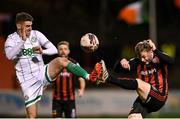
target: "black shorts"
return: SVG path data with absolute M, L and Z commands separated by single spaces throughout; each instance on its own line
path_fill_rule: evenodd
M 158 111 L 161 107 L 162 108 L 166 101 L 167 97 L 168 96 L 161 96 L 159 92 L 153 87 L 151 85 L 150 93 L 149 93 L 147 98 L 146 101 L 142 101 L 139 96 L 135 101 L 131 110 L 129 114 L 136 113 L 141 113 L 144 118 L 148 113 L 149 113 Z M 157 95 L 152 95 L 151 91 L 152 92 L 155 92 L 156 94 Z M 157 99 L 158 95 L 160 95 L 160 100 L 158 97 Z
M 71 100 L 65 101 L 57 100 L 53 100 L 52 107 L 52 115 L 54 118 L 59 117 L 63 117 L 63 113 L 64 115 L 64 117 L 67 118 L 75 118 L 76 116 L 76 114 L 75 101 Z

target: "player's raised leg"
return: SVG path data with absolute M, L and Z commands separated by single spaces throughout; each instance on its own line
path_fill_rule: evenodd
M 79 76 L 83 77 L 85 79 L 90 79 L 88 78 L 89 76 L 89 75 L 84 69 L 68 60 L 67 58 L 61 57 L 57 57 L 48 64 L 48 69 L 49 77 L 51 80 L 52 81 L 53 81 L 62 69 L 63 68 L 65 67 L 70 71 L 76 75 Z
M 62 69 L 62 68 L 66 67 L 69 71 L 76 75 L 85 79 L 93 83 L 96 83 L 97 79 L 101 79 L 99 81 L 105 80 L 106 77 L 105 76 L 103 73 L 104 68 L 103 63 L 99 62 L 101 63 L 96 63 L 96 64 L 93 70 L 90 74 L 88 72 L 78 65 L 75 64 L 67 59 L 68 58 L 57 57 L 48 64 L 48 72 L 49 80 L 52 81 L 53 81 Z
M 104 72 L 100 74 L 102 74 L 102 78 L 97 78 L 97 81 L 100 85 L 100 83 L 104 83 L 106 82 L 114 84 L 126 89 L 132 90 L 136 90 L 142 100 L 146 100 L 150 90 L 151 86 L 147 83 L 143 81 L 142 80 L 137 78 L 138 79 L 128 78 L 121 78 L 111 75 L 110 76 L 106 68 L 105 62 L 102 59 L 100 63 L 102 67 L 102 70 L 100 71 Z

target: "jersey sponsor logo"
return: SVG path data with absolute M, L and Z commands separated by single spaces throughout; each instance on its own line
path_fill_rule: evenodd
M 152 74 L 155 72 L 157 72 L 157 70 L 155 69 L 150 69 L 152 70 L 142 71 L 140 73 L 141 75 L 145 75 Z
M 66 72 L 62 72 L 61 71 L 60 76 L 64 76 L 69 77 L 70 75 L 70 73 Z
M 28 48 L 26 49 L 22 49 L 22 55 L 25 56 L 32 56 L 33 52 L 32 48 Z

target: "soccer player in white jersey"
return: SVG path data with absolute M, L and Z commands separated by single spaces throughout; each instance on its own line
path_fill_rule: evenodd
M 37 103 L 41 98 L 43 91 L 44 86 L 51 83 L 53 81 L 63 68 L 67 68 L 68 70 L 74 74 L 87 80 L 93 83 L 97 83 L 97 79 L 101 79 L 99 81 L 104 80 L 105 76 L 102 72 L 106 70 L 106 66 L 105 68 L 102 60 L 100 63 L 96 63 L 96 64 L 93 70 L 90 74 L 85 71 L 84 69 L 68 60 L 67 58 L 59 57 L 58 57 L 54 59 L 46 65 L 44 63 L 42 57 L 42 55 L 52 55 L 57 53 L 57 50 L 55 46 L 40 32 L 36 30 L 32 30 L 33 18 L 30 14 L 23 12 L 21 12 L 16 15 L 16 25 L 17 31 L 9 35 L 5 43 L 5 50 L 6 56 L 9 60 L 13 60 L 15 64 L 16 74 L 24 96 L 27 115 L 28 118 L 35 118 L 37 115 Z

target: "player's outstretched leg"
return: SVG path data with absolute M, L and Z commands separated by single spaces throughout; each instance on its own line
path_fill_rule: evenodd
M 90 75 L 90 81 L 93 82 L 95 82 L 98 86 L 98 84 L 105 83 L 107 78 L 108 78 L 109 75 L 106 68 L 105 63 L 102 59 L 98 64 L 97 62 L 93 70 Z
M 103 60 L 100 61 L 102 62 L 96 63 L 96 64 L 93 70 L 90 74 L 85 70 L 79 66 L 80 65 L 75 64 L 67 59 L 65 58 L 59 57 L 57 58 L 56 58 L 49 63 L 49 69 L 48 71 L 50 79 L 54 79 L 59 73 L 62 69 L 62 68 L 66 67 L 68 71 L 72 72 L 72 73 L 89 81 L 93 83 L 100 82 L 104 83 L 108 76 L 106 72 L 107 72 L 105 64 Z

